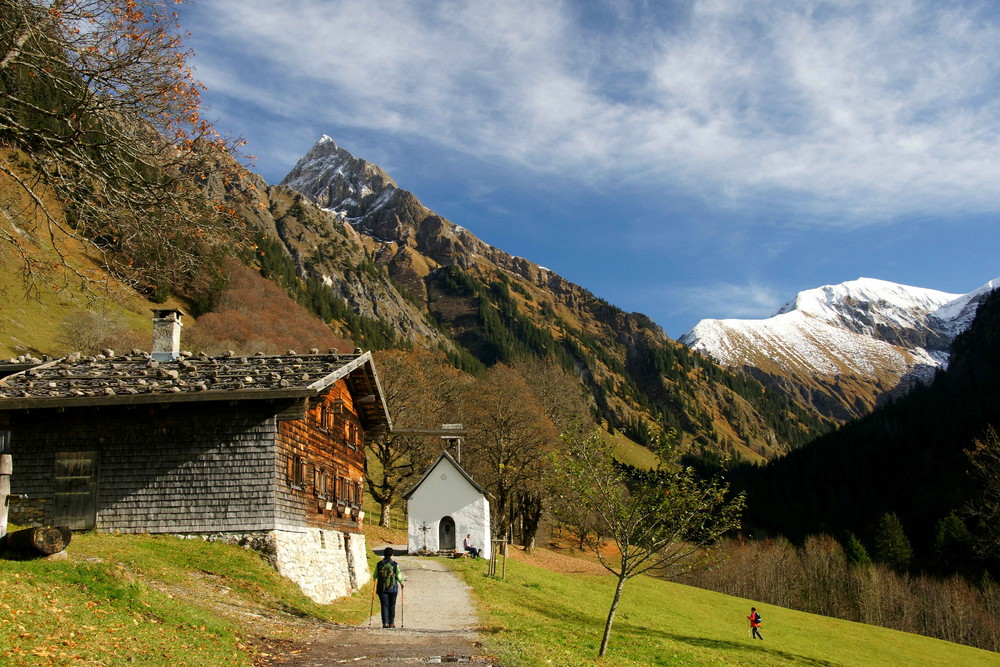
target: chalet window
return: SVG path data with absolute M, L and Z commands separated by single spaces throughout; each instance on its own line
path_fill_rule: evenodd
M 329 416 L 327 406 L 324 404 L 320 406 L 319 415 L 319 427 L 323 430 L 328 430 L 328 418 Z
M 303 457 L 299 456 L 294 456 L 291 461 L 290 482 L 291 486 L 301 489 L 305 488 L 305 482 L 307 474 L 307 465 Z
M 314 495 L 320 495 L 321 489 L 321 481 L 322 471 L 317 465 L 313 470 L 313 489 Z
M 357 447 L 359 438 L 358 439 L 359 430 L 357 425 L 352 422 L 348 427 L 348 444 L 352 447 Z
M 326 498 L 327 496 L 328 474 L 326 470 L 317 467 L 315 471 L 314 490 L 315 495 L 320 498 Z

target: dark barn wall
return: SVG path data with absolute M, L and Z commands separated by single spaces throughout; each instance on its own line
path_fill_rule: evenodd
M 279 422 L 276 459 L 278 528 L 288 528 L 307 526 L 351 533 L 361 533 L 361 523 L 357 513 L 361 507 L 363 488 L 364 460 L 363 435 L 347 384 L 340 379 L 323 395 L 311 401 L 304 419 Z M 296 481 L 296 465 L 303 466 Z
M 56 453 L 97 451 L 97 529 L 102 531 L 186 533 L 269 530 L 275 527 L 275 444 L 277 425 L 274 406 L 247 402 L 236 405 L 214 402 L 203 404 L 179 403 L 163 406 L 114 407 L 18 412 L 9 415 L 14 471 L 11 481 L 12 493 L 29 494 L 22 522 L 32 521 L 32 508 L 44 507 L 45 523 L 57 523 L 58 517 L 52 517 Z M 18 506 L 13 506 L 11 521 L 19 522 Z

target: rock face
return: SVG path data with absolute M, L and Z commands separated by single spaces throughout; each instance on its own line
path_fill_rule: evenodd
M 995 280 L 968 294 L 960 295 L 863 278 L 853 281 L 803 291 L 770 318 L 762 320 L 703 320 L 681 338 L 681 342 L 714 358 L 726 367 L 742 368 L 771 385 L 782 388 L 824 416 L 840 422 L 868 413 L 882 397 L 904 391 L 915 382 L 929 381 L 937 370 L 946 366 L 953 337 L 968 327 L 980 302 L 997 284 Z
M 650 424 L 677 427 L 688 445 L 757 459 L 774 456 L 806 440 L 820 422 L 796 406 L 771 400 L 756 381 L 730 375 L 666 336 L 660 327 L 640 313 L 626 313 L 545 268 L 485 243 L 470 232 L 427 209 L 412 193 L 400 189 L 382 169 L 352 155 L 325 136 L 298 162 L 281 184 L 268 190 L 273 233 L 282 240 L 304 277 L 318 277 L 359 312 L 388 323 L 412 344 L 442 349 L 466 367 L 512 361 L 525 356 L 542 357 L 576 374 L 591 400 L 594 413 L 612 429 L 620 429 L 641 442 L 650 435 Z
M 322 208 L 335 209 L 351 217 L 356 217 L 379 206 L 377 201 L 384 195 L 390 196 L 399 191 L 394 181 L 380 168 L 364 160 L 358 159 L 340 147 L 329 137 L 324 135 L 306 156 L 301 159 L 281 183 L 305 195 L 312 201 Z

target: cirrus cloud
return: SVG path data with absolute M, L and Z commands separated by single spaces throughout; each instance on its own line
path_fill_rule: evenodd
M 1000 129 L 1000 18 L 988 3 L 904 0 L 892 3 L 761 0 L 750 4 L 705 0 L 674 4 L 672 12 L 656 13 L 646 5 L 611 1 L 585 12 L 579 2 L 357 2 L 334 0 L 215 0 L 210 11 L 198 10 L 197 69 L 212 91 L 237 103 L 291 119 L 307 117 L 333 125 L 416 137 L 476 156 L 505 159 L 540 172 L 568 173 L 596 186 L 634 182 L 687 192 L 725 208 L 765 204 L 794 213 L 798 222 L 858 225 L 950 211 L 982 212 L 1000 210 L 1000 164 L 996 159 Z

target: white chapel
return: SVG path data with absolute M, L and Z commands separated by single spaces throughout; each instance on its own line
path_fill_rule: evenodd
M 480 556 L 489 559 L 491 546 L 490 509 L 486 491 L 467 474 L 449 453 L 445 450 L 412 489 L 402 496 L 408 501 L 408 550 L 410 554 L 456 550 L 461 552 L 465 536 L 471 534 L 472 545 L 480 549 Z

